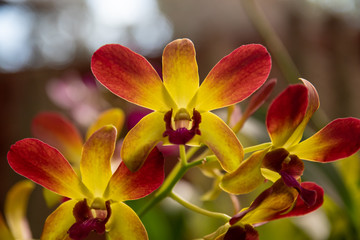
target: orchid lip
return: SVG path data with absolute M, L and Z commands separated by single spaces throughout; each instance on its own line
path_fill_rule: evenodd
M 76 240 L 80 240 L 84 239 L 88 236 L 91 231 L 95 231 L 98 234 L 105 234 L 105 225 L 109 219 L 111 215 L 110 201 L 105 201 L 105 209 L 91 208 L 88 205 L 86 199 L 78 202 L 74 207 L 73 212 L 76 222 L 69 228 L 68 233 L 70 238 Z
M 180 108 L 175 115 L 174 119 L 173 121 L 172 116 L 173 111 L 172 109 L 165 114 L 164 119 L 166 125 L 166 129 L 164 133 L 163 132 L 163 137 L 168 136 L 169 142 L 173 144 L 185 144 L 193 138 L 196 134 L 201 135 L 200 128 L 199 130 L 199 125 L 201 122 L 201 116 L 199 112 L 193 109 L 193 114 L 192 119 L 186 109 Z
M 312 207 L 316 202 L 316 200 L 317 196 L 316 191 L 307 189 L 302 187 L 301 185 L 295 178 L 284 171 L 280 171 L 280 176 L 281 174 L 282 179 L 287 186 L 295 188 L 299 193 L 300 197 L 305 203 L 308 207 Z

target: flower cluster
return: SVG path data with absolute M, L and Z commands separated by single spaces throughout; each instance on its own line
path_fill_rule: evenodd
M 23 139 L 11 146 L 8 156 L 9 165 L 18 173 L 58 195 L 44 191 L 47 202 L 58 205 L 55 211 L 46 219 L 41 239 L 85 239 L 94 232 L 100 235 L 105 234 L 108 239 L 148 239 L 147 232 L 139 217 L 168 196 L 193 211 L 224 220 L 217 230 L 202 238 L 207 240 L 260 239 L 255 227 L 276 219 L 304 215 L 317 209 L 324 203 L 324 191 L 317 183 L 301 181 L 305 166 L 302 160 L 324 163 L 348 157 L 356 153 L 360 147 L 360 120 L 355 118 L 336 119 L 308 138 L 304 132 L 312 116 L 319 107 L 319 96 L 313 85 L 303 78 L 299 84 L 290 85 L 273 100 L 268 109 L 266 117 L 266 127 L 271 142 L 243 148 L 237 134 L 247 120 L 268 98 L 276 80 L 268 80 L 271 68 L 271 58 L 265 47 L 255 44 L 241 46 L 219 61 L 200 84 L 194 46 L 189 39 L 178 39 L 165 46 L 162 58 L 162 78 L 146 59 L 126 47 L 116 44 L 105 45 L 97 50 L 92 57 L 91 68 L 97 80 L 113 93 L 123 99 L 153 111 L 144 117 L 128 132 L 123 140 L 116 144 L 124 121 L 124 113 L 119 109 L 112 109 L 103 113 L 89 129 L 84 142 L 79 132 L 69 121 L 55 113 L 42 113 L 34 119 L 32 126 L 34 138 Z M 266 190 L 260 191 L 249 206 L 229 215 L 206 210 L 187 202 L 173 192 L 173 188 L 189 169 L 199 166 L 204 174 L 214 178 L 214 192 L 222 191 L 231 195 L 247 194 L 267 185 Z M 180 161 L 164 179 L 164 157 L 156 147 L 160 145 L 179 145 Z M 143 207 L 136 212 L 124 202 L 144 197 L 157 190 Z M 236 104 L 249 97 L 250 101 L 246 110 L 241 116 L 233 110 Z M 228 120 L 224 121 L 211 110 L 228 107 Z M 4 226 L 0 231 L 0 236 L 12 235 Z M 117 157 L 116 145 L 122 147 Z M 237 119 L 235 124 L 231 124 L 229 119 Z M 120 156 L 121 164 L 114 163 Z M 0 224 L 6 226 L 1 216 Z M 18 233 L 24 232 L 18 227 Z M 9 211 L 15 211 L 13 206 Z

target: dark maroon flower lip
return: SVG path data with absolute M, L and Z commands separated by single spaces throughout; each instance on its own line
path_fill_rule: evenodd
M 282 179 L 287 186 L 295 188 L 298 192 L 301 198 L 305 203 L 308 207 L 312 207 L 316 202 L 316 192 L 311 190 L 306 189 L 302 187 L 298 180 L 302 174 L 304 170 L 304 165 L 302 161 L 295 155 L 291 155 L 288 151 L 283 148 L 279 148 L 274 150 L 273 150 L 266 154 L 263 161 L 263 167 L 267 168 L 280 174 Z
M 292 176 L 285 171 L 280 171 L 281 178 L 288 187 L 292 187 L 296 189 L 298 192 L 300 196 L 300 197 L 308 207 L 312 207 L 316 202 L 317 195 L 316 191 L 307 189 L 301 186 L 301 184 Z
M 163 137 L 164 137 L 168 136 L 169 142 L 173 144 L 185 144 L 189 141 L 197 134 L 197 135 L 201 135 L 200 128 L 199 130 L 199 125 L 201 122 L 201 116 L 199 112 L 194 109 L 193 110 L 193 115 L 191 119 L 192 121 L 192 125 L 191 129 L 185 128 L 187 127 L 182 127 L 175 129 L 172 126 L 172 114 L 173 110 L 172 109 L 166 113 L 164 117 L 164 120 L 166 125 L 166 129 L 164 133 L 163 132 Z M 184 119 L 180 119 L 175 121 L 180 121 Z
M 73 212 L 76 222 L 69 228 L 68 233 L 70 238 L 74 240 L 83 240 L 88 236 L 91 231 L 95 231 L 96 233 L 100 235 L 105 233 L 105 225 L 109 219 L 111 215 L 110 201 L 105 202 L 106 209 L 102 210 L 94 210 L 104 212 L 104 214 L 100 214 L 94 217 L 90 207 L 87 204 L 86 198 L 82 201 L 79 201 L 74 207 Z
M 304 168 L 304 163 L 300 160 L 298 156 L 289 153 L 286 149 L 282 148 L 278 148 L 268 152 L 265 156 L 263 160 L 262 167 L 266 168 L 273 171 L 280 173 L 280 171 L 284 171 L 288 173 L 290 175 L 297 179 L 298 178 L 303 174 Z

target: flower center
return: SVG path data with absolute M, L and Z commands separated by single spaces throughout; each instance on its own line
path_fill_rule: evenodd
M 172 109 L 165 114 L 164 118 L 166 129 L 164 133 L 163 132 L 163 137 L 168 136 L 169 142 L 173 144 L 185 144 L 193 138 L 196 134 L 201 135 L 200 128 L 199 130 L 199 125 L 201 122 L 201 116 L 199 112 L 193 109 L 193 116 L 191 117 L 187 110 L 181 107 L 176 113 L 172 121 L 172 115 L 173 111 Z
M 84 239 L 88 236 L 91 231 L 95 231 L 99 234 L 105 234 L 105 225 L 109 219 L 111 215 L 110 201 L 103 202 L 101 199 L 95 199 L 90 209 L 88 205 L 86 199 L 80 201 L 75 205 L 73 210 L 73 214 L 76 220 L 76 222 L 69 228 L 68 233 L 70 238 L 76 240 L 80 240 Z
M 175 130 L 183 128 L 190 129 L 190 125 L 191 119 L 189 114 L 186 109 L 182 108 L 178 110 L 174 118 L 175 128 Z
M 312 190 L 308 190 L 302 187 L 299 181 L 302 174 L 304 170 L 304 165 L 302 161 L 295 155 L 290 154 L 288 151 L 283 148 L 278 148 L 267 153 L 264 158 L 261 166 L 266 168 L 279 173 L 283 181 L 288 187 L 292 187 L 296 189 L 300 195 L 301 199 L 305 202 L 306 205 L 311 206 L 315 204 L 316 200 L 316 192 Z

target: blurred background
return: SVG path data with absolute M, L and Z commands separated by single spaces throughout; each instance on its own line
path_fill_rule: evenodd
M 21 179 L 8 165 L 6 155 L 11 145 L 22 138 L 31 137 L 30 127 L 32 118 L 41 111 L 60 111 L 84 131 L 100 112 L 112 106 L 121 107 L 130 116 L 135 107 L 112 95 L 96 82 L 90 70 L 90 60 L 93 52 L 102 45 L 109 43 L 119 43 L 143 55 L 161 72 L 161 51 L 167 43 L 178 38 L 190 38 L 195 45 L 201 80 L 220 59 L 242 44 L 253 43 L 264 44 L 273 56 L 273 67 L 270 77 L 279 79 L 272 98 L 286 87 L 291 79 L 276 58 L 278 48 L 274 47 L 272 36 L 281 41 L 293 62 L 283 59 L 291 67 L 295 66 L 299 76 L 313 83 L 320 95 L 321 109 L 317 114 L 317 127 L 321 127 L 334 118 L 352 116 L 360 119 L 360 0 L 257 0 L 257 9 L 276 35 L 264 35 L 256 22 L 257 12 L 253 12 L 252 1 L 240 0 L 131 0 L 63 0 L 15 0 L 0 2 L 0 120 L 0 172 L 1 176 L 0 193 L 0 208 L 3 213 L 5 194 L 14 183 Z M 261 239 L 301 239 L 357 239 L 351 216 L 341 216 L 345 220 L 339 224 L 335 220 L 343 208 L 351 210 L 346 204 L 358 189 L 359 178 L 353 177 L 348 180 L 342 176 L 341 167 L 336 166 L 328 171 L 320 182 L 334 184 L 333 178 L 354 186 L 344 190 L 341 186 L 325 189 L 334 203 L 306 220 L 280 220 L 258 228 Z M 204 217 L 196 216 L 173 203 L 164 203 L 144 218 L 151 239 L 186 239 L 199 238 L 216 230 L 218 224 Z M 29 217 L 34 238 L 39 238 L 44 220 L 51 210 L 44 210 L 40 187 L 37 187 L 30 200 Z M 181 195 L 199 196 L 207 190 L 205 183 L 196 190 L 184 184 Z M 207 206 L 226 210 L 229 202 L 220 196 L 218 201 Z M 353 171 L 356 176 L 360 175 L 359 159 L 355 159 Z M 304 176 L 313 182 L 319 175 L 314 171 Z M 169 210 L 164 215 L 162 208 Z M 128 130 L 125 126 L 123 134 Z

